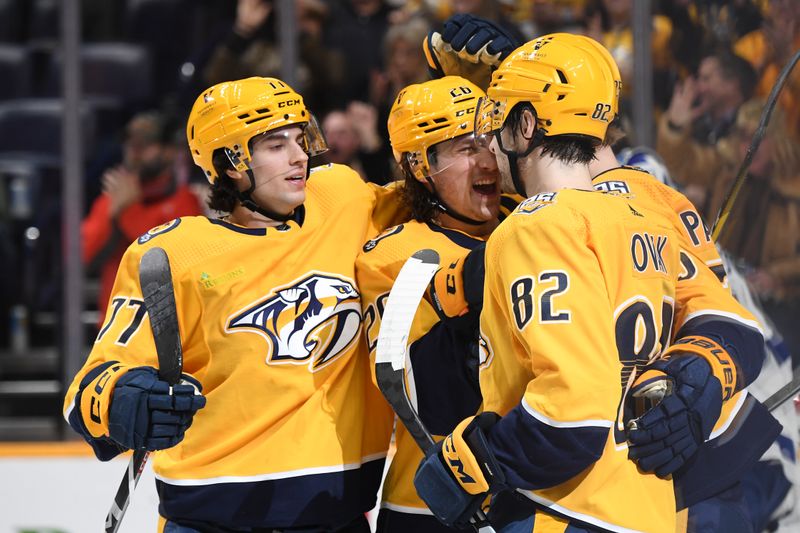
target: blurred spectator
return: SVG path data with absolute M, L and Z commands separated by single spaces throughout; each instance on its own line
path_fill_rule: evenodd
M 768 5 L 768 10 L 760 28 L 742 37 L 735 45 L 736 53 L 747 59 L 756 70 L 759 76 L 756 94 L 765 97 L 770 93 L 782 69 L 800 47 L 800 3 L 796 0 L 771 0 Z M 787 81 L 779 100 L 783 112 L 787 114 L 788 122 L 791 126 L 790 132 L 800 139 L 800 69 L 794 69 Z
M 88 215 L 82 223 L 83 260 L 89 274 L 100 274 L 100 285 L 97 306 L 102 324 L 117 269 L 123 254 L 128 245 L 149 229 L 178 217 L 202 214 L 202 208 L 198 199 L 189 189 L 185 183 L 178 183 L 174 168 L 176 149 L 170 129 L 165 118 L 157 112 L 146 112 L 133 117 L 126 128 L 126 137 L 123 144 L 123 161 L 121 165 L 107 169 L 102 178 L 103 194 L 95 200 Z
M 492 21 L 504 29 L 519 42 L 526 42 L 527 40 L 519 28 L 506 14 L 506 3 L 495 0 L 449 0 L 452 7 L 453 14 L 459 14 L 463 13 L 470 14 Z
M 618 65 L 623 80 L 620 109 L 629 109 L 625 102 L 629 98 L 634 86 L 633 75 L 633 0 L 588 0 L 584 20 L 587 35 L 602 43 L 611 53 Z M 666 102 L 669 94 L 663 94 L 664 89 L 669 87 L 670 72 L 673 67 L 669 44 L 672 33 L 672 25 L 667 17 L 655 14 L 652 18 L 652 53 L 654 80 L 655 102 Z
M 428 23 L 420 17 L 414 17 L 407 21 L 392 26 L 387 33 L 382 46 L 386 68 L 386 72 L 373 72 L 370 90 L 370 101 L 378 111 L 378 132 L 382 139 L 388 141 L 387 121 L 393 101 L 401 89 L 409 85 L 426 81 L 429 77 L 427 65 L 421 45 L 429 30 Z M 388 142 L 386 142 L 387 157 L 389 157 Z
M 421 18 L 413 18 L 405 22 L 394 25 L 389 29 L 383 41 L 382 46 L 386 68 L 385 72 L 377 72 L 372 75 L 370 91 L 370 100 L 383 111 L 386 117 L 394 99 L 400 90 L 409 85 L 425 81 L 429 78 L 427 64 L 421 45 L 429 30 L 427 22 Z
M 216 47 L 204 69 L 205 87 L 224 81 L 254 76 L 271 77 L 281 77 L 281 56 L 275 28 L 276 19 L 273 0 L 238 0 L 235 23 L 227 37 Z M 299 61 L 296 86 L 304 98 L 307 106 L 316 114 L 322 114 L 336 105 L 339 100 L 343 81 L 343 62 L 339 54 L 324 47 L 322 43 L 322 34 L 328 12 L 327 5 L 321 0 L 300 0 L 296 3 L 299 34 Z
M 691 76 L 677 85 L 668 109 L 660 118 L 658 128 L 657 151 L 664 159 L 675 181 L 686 189 L 685 194 L 690 198 L 707 220 L 716 213 L 710 206 L 710 199 L 705 191 L 713 188 L 721 162 L 720 156 L 715 147 L 719 140 L 729 135 L 736 118 L 737 109 L 752 95 L 755 81 L 755 74 L 747 62 L 729 51 L 720 51 L 707 56 L 701 61 L 696 78 Z
M 389 27 L 390 7 L 382 0 L 329 0 L 330 14 L 328 21 L 323 30 L 323 40 L 328 49 L 336 50 L 344 58 L 343 103 L 354 100 L 368 101 L 371 77 L 374 72 L 380 71 L 383 63 L 382 46 L 383 38 Z
M 537 35 L 541 35 L 556 32 L 579 32 L 580 28 L 583 24 L 583 16 L 587 1 L 583 0 L 532 0 L 532 18 L 535 24 L 535 31 Z
M 754 269 L 747 279 L 761 299 L 765 308 L 787 342 L 792 353 L 800 353 L 800 332 L 797 327 L 797 318 L 800 314 L 800 147 L 787 132 L 786 116 L 774 112 L 761 144 L 750 165 L 747 178 L 740 191 L 719 243 L 736 257 L 743 260 Z M 712 190 L 712 209 L 719 209 L 751 142 L 765 102 L 756 98 L 743 105 L 738 114 L 734 131 L 729 143 L 722 143 L 720 148 L 723 158 L 722 175 Z
M 378 112 L 373 106 L 360 102 L 352 102 L 346 110 L 333 110 L 323 120 L 322 127 L 329 149 L 325 154 L 328 162 L 347 165 L 357 171 L 365 181 L 383 185 L 389 181 L 390 170 L 389 159 L 390 155 L 378 131 Z
M 714 42 L 713 33 L 705 26 L 708 21 L 706 16 L 711 10 L 708 5 L 699 6 L 690 0 L 658 1 L 656 11 L 669 19 L 672 29 L 669 41 L 670 52 L 676 64 L 676 75 L 682 78 L 697 70 L 703 51 L 714 48 Z

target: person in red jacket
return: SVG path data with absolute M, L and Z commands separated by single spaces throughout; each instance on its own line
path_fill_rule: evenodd
M 104 314 L 122 255 L 131 242 L 149 229 L 178 217 L 203 214 L 200 199 L 191 191 L 186 183 L 179 183 L 175 173 L 176 148 L 171 140 L 170 129 L 164 116 L 160 112 L 148 111 L 134 116 L 126 126 L 122 163 L 105 171 L 102 177 L 102 193 L 93 203 L 89 213 L 82 223 L 82 259 L 89 275 L 99 275 L 100 280 L 97 307 L 100 311 L 99 326 L 105 320 Z

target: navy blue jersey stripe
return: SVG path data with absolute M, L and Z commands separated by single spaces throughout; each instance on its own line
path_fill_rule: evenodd
M 267 229 L 265 228 L 246 228 L 235 225 L 221 219 L 216 219 L 208 218 L 209 222 L 213 224 L 221 226 L 233 231 L 244 234 L 257 236 L 261 236 L 266 235 Z
M 601 457 L 608 435 L 609 428 L 597 426 L 569 427 L 556 427 L 546 424 L 532 416 L 519 404 L 490 429 L 489 444 L 504 471 L 509 486 L 532 490 L 556 486 L 573 477 L 591 465 Z
M 428 221 L 426 224 L 430 230 L 444 235 L 452 242 L 457 245 L 469 250 L 473 249 L 484 241 L 469 236 L 461 232 L 439 226 Z
M 675 486 L 678 509 L 688 507 L 708 498 L 739 481 L 746 472 L 751 469 L 780 433 L 782 426 L 759 401 L 748 395 L 733 421 L 726 431 L 718 437 L 703 444 L 689 461 L 673 475 Z
M 160 501 L 159 513 L 166 518 L 180 523 L 189 520 L 193 523 L 203 522 L 226 528 L 271 528 L 302 527 L 311 529 L 330 530 L 349 523 L 374 507 L 385 461 L 381 459 L 363 464 L 359 469 L 265 481 L 236 483 L 225 483 L 197 486 L 179 486 L 157 480 L 157 489 Z M 280 453 L 279 449 L 271 453 Z
M 739 377 L 736 390 L 740 390 L 750 384 L 758 376 L 766 356 L 765 342 L 761 332 L 740 322 L 723 316 L 707 314 L 692 318 L 682 326 L 676 336 L 676 341 L 681 338 L 689 336 L 704 336 L 713 340 L 725 349 L 731 357 L 737 367 Z

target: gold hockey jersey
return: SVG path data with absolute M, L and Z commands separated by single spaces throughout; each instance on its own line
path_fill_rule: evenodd
M 727 288 L 724 266 L 709 232 L 695 208 L 683 194 L 658 181 L 642 170 L 630 167 L 620 167 L 602 173 L 592 180 L 596 189 L 618 195 L 657 211 L 670 221 L 681 240 L 681 273 L 678 280 L 671 342 L 676 343 L 689 338 L 704 338 L 723 346 L 735 365 L 737 375 L 732 387 L 735 392 L 724 401 L 721 414 L 706 444 L 700 448 L 690 468 L 678 472 L 674 478 L 680 508 L 689 506 L 723 490 L 739 480 L 771 444 L 780 431 L 780 425 L 762 404 L 749 395 L 746 388 L 758 375 L 766 355 L 762 329 L 754 316 L 734 299 Z M 728 396 L 730 386 L 722 377 L 723 389 Z
M 590 191 L 564 190 L 554 193 L 544 193 L 525 200 L 488 240 L 486 254 L 486 281 L 481 325 L 482 345 L 480 380 L 484 411 L 494 411 L 504 416 L 489 433 L 489 443 L 504 470 L 508 484 L 522 492 L 548 514 L 582 522 L 609 531 L 673 532 L 675 528 L 675 498 L 671 481 L 640 473 L 627 456 L 627 446 L 622 424 L 622 405 L 633 374 L 667 344 L 680 267 L 678 236 L 665 218 L 625 199 Z
M 121 452 L 109 438 L 106 425 L 94 422 L 88 411 L 94 384 L 111 364 L 158 367 L 152 337 L 138 280 L 138 262 L 145 251 L 154 246 L 165 248 L 170 258 L 184 357 L 183 370 L 201 381 L 208 405 L 198 412 L 184 440 L 175 447 L 155 453 L 154 467 L 160 496 L 160 512 L 164 517 L 236 527 L 332 526 L 348 522 L 373 507 L 392 430 L 392 412 L 371 380 L 367 348 L 362 339 L 361 296 L 355 281 L 355 257 L 366 239 L 397 210 L 393 192 L 366 185 L 352 169 L 335 165 L 314 169 L 309 179 L 303 219 L 264 229 L 243 228 L 221 220 L 198 217 L 179 218 L 143 234 L 126 252 L 114 286 L 107 319 L 86 362 L 70 386 L 65 401 L 65 417 L 88 440 L 102 460 Z
M 707 331 L 697 331 L 697 326 L 692 329 L 692 334 L 717 333 L 709 323 L 711 319 L 723 320 L 737 327 L 744 342 L 739 347 L 741 354 L 731 353 L 741 376 L 738 388 L 743 389 L 756 378 L 763 362 L 763 333 L 755 317 L 734 299 L 727 288 L 724 266 L 705 224 L 690 201 L 681 193 L 659 182 L 646 172 L 630 167 L 621 167 L 599 174 L 593 181 L 595 189 L 620 195 L 648 208 L 659 211 L 671 221 L 681 240 L 681 272 L 675 309 L 673 336 L 691 321 L 704 320 Z M 730 425 L 744 403 L 744 394 L 739 392 L 725 402 L 722 413 L 712 433 L 712 438 L 718 436 Z
M 477 333 L 456 332 L 444 326 L 428 301 L 423 299 L 417 311 L 409 336 L 412 373 L 409 377 L 409 390 L 426 427 L 434 433 L 446 434 L 462 419 L 475 413 L 481 404 L 476 374 L 469 376 L 468 359 L 473 357 L 473 370 L 477 368 Z M 391 228 L 366 243 L 356 263 L 357 282 L 362 292 L 362 303 L 365 320 L 364 332 L 370 351 L 370 362 L 374 364 L 383 308 L 392 286 L 403 264 L 415 252 L 424 248 L 431 248 L 439 252 L 442 264 L 450 257 L 460 257 L 483 241 L 458 231 L 418 221 L 410 221 Z M 417 444 L 402 424 L 398 423 L 396 429 L 396 451 L 387 474 L 382 492 L 382 507 L 400 512 L 433 515 L 417 495 L 413 483 L 414 474 L 423 456 Z

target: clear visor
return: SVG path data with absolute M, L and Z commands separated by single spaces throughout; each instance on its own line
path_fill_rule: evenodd
M 506 101 L 494 101 L 487 97 L 483 97 L 478 100 L 476 108 L 474 129 L 475 141 L 478 146 L 483 147 L 488 147 L 494 133 L 502 128 L 505 118 Z
M 427 155 L 429 169 L 424 169 L 418 157 L 413 153 L 406 154 L 412 170 L 420 179 L 427 177 L 433 178 L 456 165 L 467 163 L 469 158 L 486 149 L 477 144 L 475 135 L 468 133 L 437 144 L 430 148 Z
M 238 171 L 255 170 L 262 167 L 272 165 L 282 166 L 288 163 L 295 166 L 302 164 L 306 167 L 308 158 L 327 152 L 328 147 L 321 129 L 315 117 L 311 115 L 308 122 L 289 125 L 260 134 L 250 140 L 251 159 L 247 160 L 243 148 L 237 145 L 232 148 L 225 148 L 225 152 L 232 166 Z M 282 152 L 288 152 L 287 162 L 271 157 Z M 298 155 L 298 149 L 303 152 L 305 156 Z

